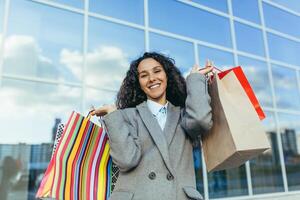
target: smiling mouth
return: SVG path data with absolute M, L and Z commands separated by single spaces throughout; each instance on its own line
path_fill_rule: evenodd
M 160 86 L 160 84 L 158 83 L 156 84 L 154 84 L 148 87 L 150 89 L 154 89 Z

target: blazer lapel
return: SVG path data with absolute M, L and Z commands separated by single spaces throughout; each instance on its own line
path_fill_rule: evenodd
M 167 114 L 167 119 L 164 130 L 163 129 L 164 134 L 166 137 L 167 142 L 168 146 L 170 145 L 173 138 L 175 134 L 176 128 L 178 124 L 178 122 L 180 115 L 180 108 L 178 107 L 176 107 L 169 102 Z
M 159 125 L 149 109 L 146 102 L 143 102 L 137 106 L 137 109 L 140 115 L 142 120 L 147 128 L 153 140 L 162 156 L 163 159 L 166 165 L 170 172 L 174 175 L 173 170 L 170 163 L 169 155 L 168 151 L 168 147 L 164 134 L 161 129 Z

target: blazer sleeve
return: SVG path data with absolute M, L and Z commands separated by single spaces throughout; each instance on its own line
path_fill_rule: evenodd
M 188 76 L 186 80 L 187 90 L 187 97 L 185 107 L 181 112 L 181 126 L 185 131 L 192 139 L 196 139 L 200 135 L 205 134 L 212 126 L 212 116 L 210 102 L 210 97 L 208 93 L 206 78 L 204 75 L 197 73 L 193 73 Z
M 141 158 L 141 154 L 142 150 L 141 148 L 141 144 L 138 137 L 136 128 L 131 124 L 130 124 L 129 120 L 126 120 L 126 115 L 123 110 L 117 110 L 111 113 L 110 113 L 103 118 L 107 129 L 109 139 L 110 149 L 110 154 L 112 157 L 115 164 L 119 167 L 120 171 L 128 171 L 133 168 L 137 166 Z

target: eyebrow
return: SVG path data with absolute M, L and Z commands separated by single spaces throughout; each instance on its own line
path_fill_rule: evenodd
M 154 70 L 158 68 L 163 68 L 163 67 L 158 65 L 158 66 L 153 67 L 151 70 Z M 143 73 L 147 73 L 147 71 L 145 70 L 142 71 L 137 73 L 139 74 Z M 150 70 L 149 69 L 149 71 L 150 71 Z

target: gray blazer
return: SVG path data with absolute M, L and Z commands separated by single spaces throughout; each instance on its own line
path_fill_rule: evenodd
M 204 75 L 198 74 L 190 74 L 187 79 L 187 94 L 186 105 L 184 109 L 174 106 L 169 102 L 167 114 L 167 119 L 165 127 L 163 131 L 149 109 L 146 102 L 144 102 L 134 108 L 128 108 L 115 111 L 105 116 L 104 119 L 108 132 L 110 147 L 110 154 L 116 164 L 120 169 L 120 173 L 114 190 L 109 200 L 169 200 L 202 199 L 201 195 L 196 189 L 193 155 L 192 139 L 197 139 L 199 135 L 206 133 L 212 127 L 212 122 L 210 100 Z

